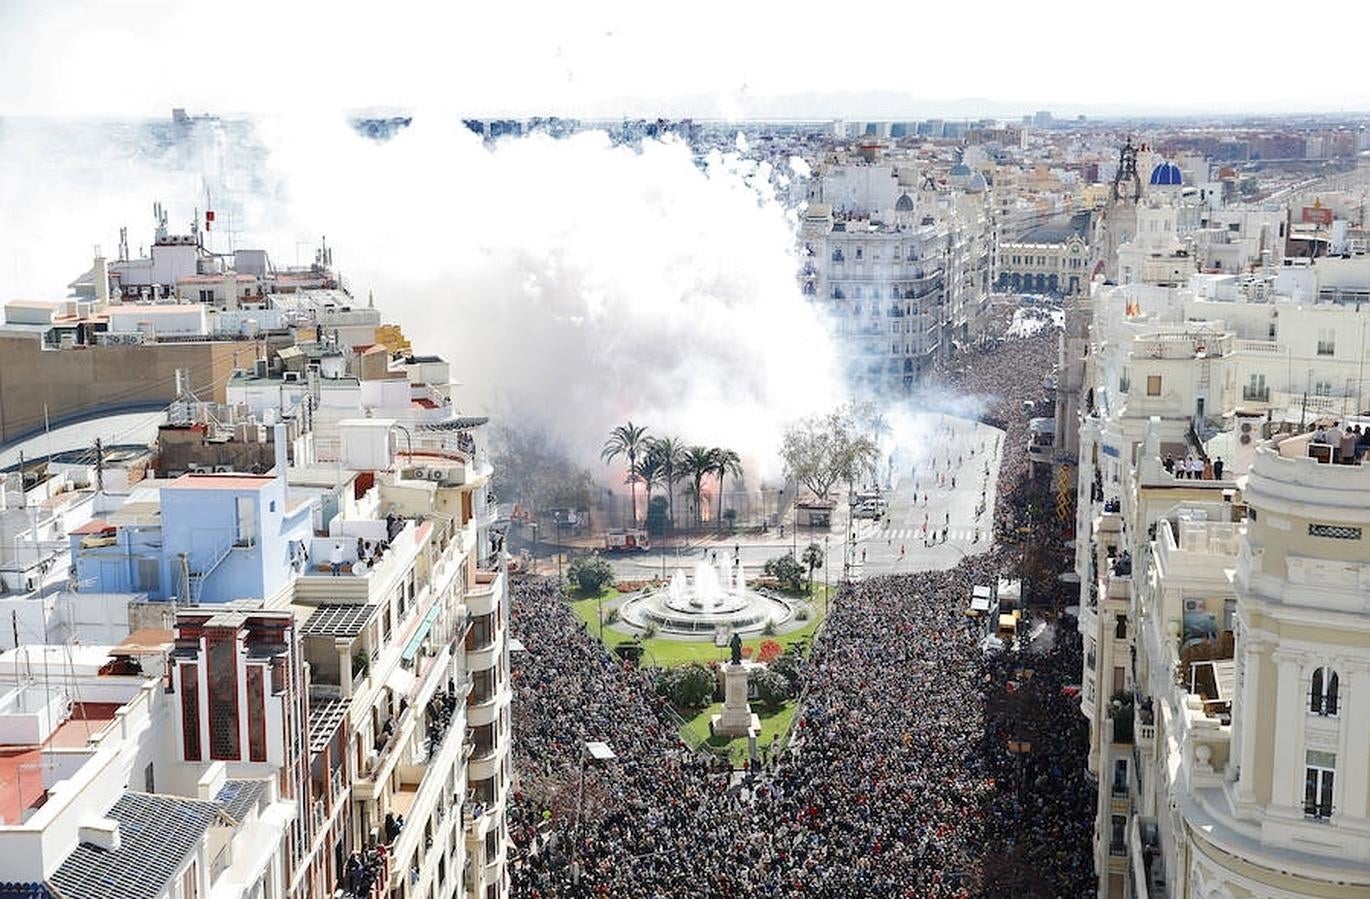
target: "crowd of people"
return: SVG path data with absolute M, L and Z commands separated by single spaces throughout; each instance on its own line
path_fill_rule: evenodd
M 1080 677 L 1079 641 L 1072 627 L 1049 624 L 1053 638 L 1017 653 L 986 659 L 964 614 L 972 584 L 993 583 L 1014 562 L 1011 550 L 997 548 L 943 572 L 873 577 L 842 588 L 800 674 L 804 699 L 787 747 L 742 773 L 681 743 L 670 712 L 652 690 L 652 673 L 612 659 L 571 612 L 556 584 L 529 579 L 514 586 L 511 627 L 527 650 L 514 660 L 514 751 L 518 779 L 508 815 L 517 858 L 511 872 L 513 896 L 531 899 L 558 897 L 931 897 L 1092 895 L 1093 788 L 1083 772 L 1086 743 L 1066 688 Z M 1004 440 L 999 512 L 1018 516 L 1005 487 L 1027 476 L 1024 403 L 1033 386 L 1022 370 L 1050 371 L 1054 334 L 1008 344 L 965 367 L 990 369 L 968 388 L 997 398 L 1008 433 Z M 587 760 L 585 740 L 607 742 L 617 758 L 604 764 Z

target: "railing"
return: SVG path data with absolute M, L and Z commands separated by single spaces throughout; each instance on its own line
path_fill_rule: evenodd
M 1268 388 L 1258 388 L 1244 387 L 1242 391 L 1243 400 L 1250 401 L 1269 402 L 1270 392 Z
M 229 851 L 231 844 L 227 843 L 219 849 L 211 864 L 210 873 L 210 878 L 211 882 L 216 881 L 221 874 L 228 867 L 231 860 L 231 856 Z

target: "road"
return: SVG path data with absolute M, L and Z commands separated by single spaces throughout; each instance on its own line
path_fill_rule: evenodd
M 889 512 L 885 520 L 850 520 L 847 503 L 840 503 L 831 529 L 823 531 L 785 529 L 783 538 L 777 529 L 766 535 L 703 536 L 683 547 L 674 547 L 628 556 L 607 556 L 620 579 L 643 579 L 671 574 L 678 567 L 689 569 L 702 557 L 727 559 L 738 553 L 749 576 L 759 575 L 766 561 L 793 549 L 798 556 L 811 541 L 826 547 L 828 578 L 834 583 L 842 577 L 845 564 L 852 577 L 953 568 L 963 557 L 988 551 L 992 534 L 992 517 L 1004 432 L 975 421 L 927 413 L 919 417 L 918 444 L 895 447 L 887 464 Z

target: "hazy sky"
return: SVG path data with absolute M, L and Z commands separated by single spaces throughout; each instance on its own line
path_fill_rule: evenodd
M 546 111 L 579 114 L 765 114 L 767 97 L 798 93 L 895 92 L 930 103 L 910 105 L 909 114 L 957 114 L 938 103 L 963 99 L 994 100 L 990 114 L 1042 107 L 1064 113 L 1110 111 L 1327 111 L 1370 108 L 1363 24 L 1370 15 L 1361 3 L 1333 0 L 1300 17 L 1283 1 L 1116 4 L 1087 0 L 1024 2 L 761 2 L 702 0 L 686 3 L 603 0 L 416 3 L 336 0 L 327 3 L 250 0 L 206 4 L 157 0 L 0 0 L 0 114 L 165 115 L 173 105 L 225 113 L 378 106 L 448 109 L 478 113 Z

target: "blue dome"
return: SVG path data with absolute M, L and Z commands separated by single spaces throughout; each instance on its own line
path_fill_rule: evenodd
M 971 171 L 969 167 L 962 163 L 958 163 L 949 170 L 949 175 L 955 177 L 962 176 L 962 177 L 971 175 Z
M 1182 173 L 1179 167 L 1169 162 L 1162 162 L 1153 169 L 1150 178 L 1150 186 L 1182 186 L 1183 178 Z

